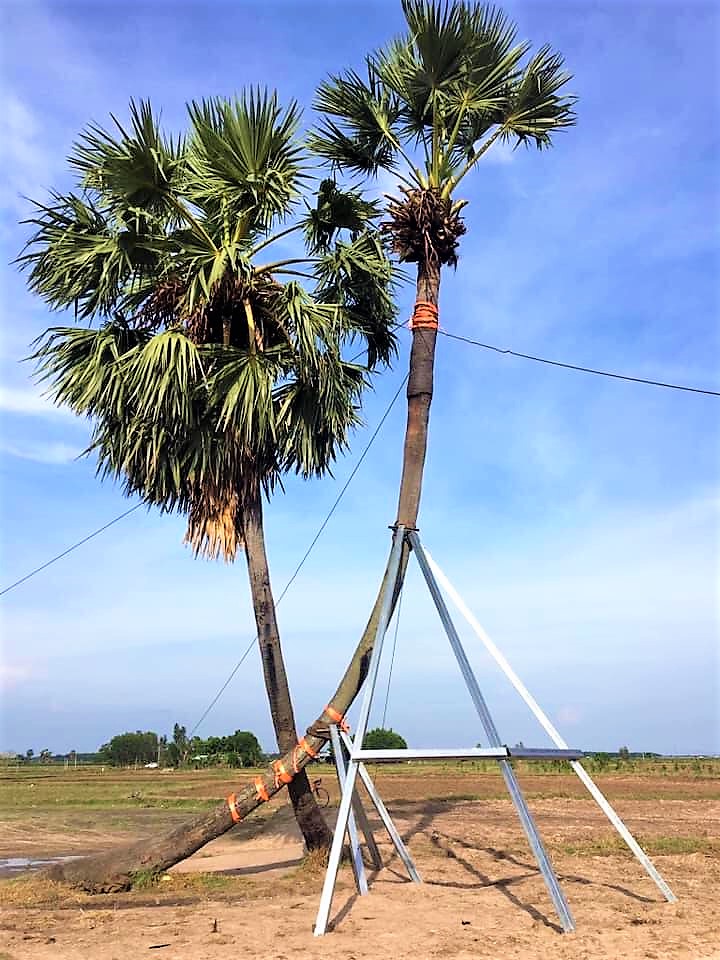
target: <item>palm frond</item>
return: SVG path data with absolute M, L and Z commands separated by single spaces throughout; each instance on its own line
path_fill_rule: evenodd
M 382 88 L 369 65 L 367 82 L 353 71 L 331 77 L 321 83 L 315 97 L 314 108 L 325 116 L 317 130 L 311 132 L 308 142 L 311 149 L 320 156 L 341 168 L 355 173 L 376 174 L 379 169 L 393 169 L 397 163 L 398 141 L 394 128 L 399 118 L 399 104 L 396 98 Z
M 347 242 L 339 242 L 324 256 L 318 259 L 316 270 L 318 281 L 315 296 L 321 302 L 332 303 L 339 307 L 338 320 L 341 325 L 340 336 L 352 342 L 360 338 L 367 350 L 367 367 L 372 370 L 379 363 L 389 365 L 397 353 L 397 339 L 393 328 L 396 312 L 393 296 L 395 276 L 379 236 L 373 232 L 367 231 Z
M 29 270 L 28 286 L 54 309 L 74 308 L 79 316 L 107 315 L 122 307 L 124 300 L 142 280 L 156 269 L 160 256 L 160 248 L 154 239 L 139 235 L 131 228 L 119 229 L 97 205 L 72 193 L 65 195 L 53 193 L 49 204 L 35 204 L 35 215 L 22 222 L 33 226 L 35 230 L 16 262 L 22 270 Z
M 161 132 L 158 119 L 154 116 L 150 103 L 146 101 L 130 101 L 130 129 L 126 130 L 113 115 L 116 133 L 109 132 L 96 124 L 90 124 L 74 146 L 68 162 L 80 175 L 84 188 L 100 196 L 105 207 L 112 210 L 127 221 L 136 220 L 136 231 L 141 232 L 138 223 L 149 215 L 167 217 L 174 212 L 174 199 L 180 189 L 184 165 L 184 145 L 181 137 L 176 140 L 166 138 Z
M 132 125 L 112 135 L 92 126 L 75 149 L 73 163 L 83 194 L 54 195 L 30 220 L 35 230 L 17 263 L 29 273 L 28 285 L 54 308 L 74 307 L 82 320 L 101 319 L 100 329 L 54 328 L 34 347 L 33 360 L 54 401 L 92 419 L 91 453 L 96 457 L 98 475 L 121 480 L 125 492 L 188 518 L 188 540 L 199 553 L 231 559 L 242 544 L 243 513 L 250 487 L 270 495 L 288 469 L 310 476 L 327 470 L 356 423 L 365 370 L 342 362 L 342 347 L 353 337 L 367 343 L 369 364 L 389 360 L 395 345 L 388 326 L 394 314 L 390 295 L 392 273 L 376 228 L 378 206 L 328 180 L 322 183 L 304 218 L 274 236 L 304 231 L 308 283 L 282 282 L 289 260 L 259 265 L 255 257 L 270 241 L 271 226 L 291 213 L 304 176 L 304 161 L 296 134 L 299 115 L 295 104 L 283 112 L 275 96 L 256 90 L 232 102 L 216 100 L 190 105 L 191 131 L 187 141 L 165 142 L 149 105 L 131 106 Z
M 325 253 L 341 231 L 348 231 L 353 238 L 369 227 L 380 214 L 380 204 L 363 199 L 360 191 L 349 189 L 340 189 L 334 179 L 326 178 L 320 182 L 314 206 L 307 205 L 308 213 L 304 221 L 304 229 L 307 246 L 312 253 Z
M 497 138 L 533 141 L 540 147 L 548 145 L 552 132 L 574 123 L 573 98 L 558 95 L 571 76 L 561 70 L 562 60 L 545 46 L 523 67 L 530 43 L 516 41 L 516 26 L 496 7 L 459 0 L 402 0 L 407 31 L 367 58 L 367 81 L 352 72 L 327 78 L 319 87 L 314 107 L 323 114 L 309 141 L 312 149 L 335 167 L 356 174 L 376 174 L 380 168 L 394 172 L 410 189 L 439 190 L 446 199 L 467 171 Z
M 188 192 L 192 202 L 211 216 L 232 221 L 238 238 L 246 239 L 252 231 L 268 230 L 274 222 L 285 217 L 299 193 L 299 187 L 305 175 L 300 142 L 296 139 L 301 112 L 294 101 L 283 111 L 275 94 L 257 89 L 231 101 L 216 99 L 192 103 L 188 108 L 192 126 L 187 152 Z
M 360 394 L 365 385 L 363 368 L 341 361 L 336 355 L 326 354 L 321 361 L 283 384 L 275 391 L 275 399 L 278 405 L 277 421 L 282 442 L 279 451 L 283 470 L 293 470 L 306 478 L 322 475 L 331 471 L 332 464 L 347 444 L 351 430 L 361 423 L 358 411 Z
M 550 145 L 553 132 L 572 126 L 576 120 L 574 109 L 576 98 L 572 96 L 559 97 L 558 92 L 571 80 L 571 74 L 563 69 L 564 61 L 560 54 L 552 51 L 549 46 L 543 46 L 530 61 L 521 78 L 510 95 L 506 114 L 502 121 L 506 138 L 522 142 L 534 141 L 539 150 Z

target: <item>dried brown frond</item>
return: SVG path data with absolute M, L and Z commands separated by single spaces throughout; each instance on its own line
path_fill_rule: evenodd
M 198 492 L 188 513 L 188 522 L 184 542 L 191 546 L 196 557 L 201 556 L 210 559 L 222 559 L 226 562 L 232 562 L 243 545 L 239 498 L 235 491 L 221 497 L 214 491 L 204 489 Z
M 161 280 L 153 292 L 144 303 L 134 319 L 137 324 L 151 330 L 174 325 L 177 321 L 180 303 L 185 293 L 185 286 L 178 278 Z
M 423 261 L 436 264 L 456 266 L 459 239 L 467 230 L 456 206 L 450 198 L 443 198 L 437 188 L 413 189 L 402 189 L 403 199 L 391 199 L 388 205 L 390 219 L 381 224 L 381 228 L 391 239 L 392 249 L 404 263 Z
M 199 344 L 223 344 L 243 348 L 248 348 L 249 334 L 244 305 L 245 298 L 250 302 L 255 322 L 256 346 L 262 350 L 287 342 L 289 337 L 279 316 L 282 312 L 277 310 L 277 298 L 282 286 L 270 276 L 261 276 L 248 279 L 226 276 L 215 288 L 209 301 L 197 303 L 192 312 L 188 311 L 185 303 L 186 285 L 179 279 L 167 279 L 161 282 L 133 319 L 136 324 L 153 330 L 182 323 L 190 339 Z

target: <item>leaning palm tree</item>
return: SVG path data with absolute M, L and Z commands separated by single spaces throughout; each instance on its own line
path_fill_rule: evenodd
M 389 202 L 385 228 L 401 261 L 417 265 L 417 294 L 412 326 L 407 420 L 397 522 L 411 528 L 417 524 L 432 395 L 441 268 L 457 264 L 459 240 L 465 231 L 459 187 L 496 142 L 549 148 L 553 134 L 574 124 L 574 98 L 561 93 L 570 79 L 560 55 L 545 46 L 531 56 L 528 42 L 516 42 L 516 28 L 500 11 L 473 3 L 401 0 L 408 31 L 366 59 L 365 75 L 349 71 L 321 83 L 315 106 L 324 115 L 310 141 L 314 150 L 334 167 L 351 175 L 372 176 L 384 170 L 397 178 L 399 196 Z M 54 868 L 53 875 L 99 890 L 106 884 L 127 884 L 136 869 L 168 867 L 180 851 L 188 854 L 233 825 L 227 805 L 152 843 Z M 328 739 L 328 724 L 347 711 L 362 685 L 376 637 L 380 603 L 378 598 L 353 657 L 328 705 L 309 729 L 306 742 L 314 752 Z M 238 793 L 235 809 L 245 816 L 262 801 L 252 783 Z M 270 796 L 275 788 L 271 770 L 264 779 L 263 793 Z M 407 558 L 404 554 L 394 593 L 399 593 Z M 300 764 L 310 759 L 303 753 Z
M 412 336 L 407 393 L 408 406 L 401 479 L 396 523 L 412 529 L 417 523 L 427 445 L 438 322 L 439 293 L 442 267 L 457 267 L 459 242 L 466 229 L 461 212 L 468 202 L 459 196 L 461 185 L 495 143 L 549 148 L 553 134 L 575 124 L 574 97 L 560 94 L 572 76 L 563 69 L 563 57 L 546 45 L 530 56 L 530 43 L 516 40 L 517 28 L 499 9 L 460 0 L 401 0 L 408 32 L 367 58 L 364 77 L 352 70 L 328 78 L 320 84 L 314 105 L 322 117 L 310 140 L 311 148 L 340 172 L 372 178 L 382 171 L 396 178 L 399 196 L 389 197 L 384 228 L 401 263 L 416 264 L 416 300 L 411 324 Z M 350 664 L 330 704 L 342 714 L 359 692 L 374 643 L 385 577 L 366 628 Z M 395 601 L 403 582 L 408 553 L 406 546 L 394 590 Z M 329 717 L 322 715 L 312 729 L 321 732 Z
M 326 473 L 358 420 L 357 403 L 365 381 L 364 369 L 342 359 L 343 343 L 359 336 L 367 349 L 369 368 L 389 360 L 394 348 L 389 264 L 371 221 L 378 211 L 355 191 L 340 191 L 331 180 L 322 181 L 314 204 L 288 226 L 305 174 L 296 134 L 298 115 L 295 105 L 282 112 L 274 96 L 252 93 L 231 102 L 218 100 L 190 105 L 190 134 L 176 141 L 164 137 L 149 104 L 131 105 L 132 128 L 111 133 L 95 126 L 86 131 L 69 160 L 79 176 L 79 192 L 54 196 L 32 219 L 35 231 L 19 263 L 29 270 L 29 284 L 53 309 L 73 308 L 84 325 L 52 328 L 39 341 L 34 356 L 56 402 L 90 418 L 99 472 L 121 479 L 127 494 L 188 517 L 187 539 L 197 553 L 231 560 L 244 548 L 265 681 L 278 746 L 284 754 L 297 746 L 297 733 L 276 618 L 263 530 L 263 504 L 288 470 L 314 477 Z M 330 835 L 302 769 L 290 780 L 290 797 L 309 849 L 327 845 Z M 266 248 L 294 232 L 304 238 L 297 255 L 268 261 Z M 278 769 L 281 783 L 290 777 Z

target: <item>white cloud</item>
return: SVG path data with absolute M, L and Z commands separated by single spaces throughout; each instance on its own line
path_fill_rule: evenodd
M 26 446 L 16 446 L 4 443 L 0 445 L 0 450 L 7 455 L 44 464 L 58 465 L 72 462 L 82 453 L 84 448 L 71 445 L 59 442 L 36 443 Z
M 77 420 L 76 415 L 66 407 L 55 406 L 51 401 L 35 391 L 26 389 L 0 386 L 0 410 L 7 413 L 32 416 L 54 417 L 62 417 Z
M 8 690 L 18 686 L 31 677 L 31 671 L 29 666 L 21 664 L 0 663 L 0 689 Z
M 0 182 L 0 208 L 7 209 L 17 214 L 27 214 L 27 202 L 23 197 L 37 195 L 48 183 L 50 171 L 47 148 L 41 143 L 38 124 L 32 112 L 24 102 L 12 92 L 5 92 L 0 113 L 0 161 L 3 171 L 3 178 Z
M 558 712 L 558 721 L 564 726 L 573 726 L 579 723 L 582 715 L 580 710 L 576 706 L 570 705 L 563 705 Z

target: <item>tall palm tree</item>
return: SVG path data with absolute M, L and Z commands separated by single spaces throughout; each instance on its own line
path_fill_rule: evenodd
M 323 117 L 310 139 L 310 148 L 339 171 L 370 178 L 383 171 L 396 179 L 399 196 L 389 198 L 384 228 L 400 261 L 416 265 L 416 291 L 407 392 L 408 409 L 396 523 L 412 529 L 417 523 L 427 445 L 438 322 L 439 291 L 442 267 L 457 267 L 459 242 L 466 229 L 461 212 L 468 202 L 458 196 L 462 183 L 496 142 L 549 148 L 553 134 L 575 124 L 574 97 L 561 94 L 571 77 L 563 68 L 563 57 L 546 45 L 530 56 L 531 43 L 516 40 L 517 28 L 499 9 L 462 0 L 401 0 L 408 31 L 366 58 L 365 74 L 347 70 L 320 83 L 314 106 Z M 375 637 L 386 573 L 364 634 L 330 704 L 342 715 L 360 690 Z M 395 601 L 402 584 L 408 555 L 406 547 L 394 589 Z M 311 728 L 320 733 L 330 717 L 325 712 Z
M 408 386 L 408 408 L 397 522 L 414 528 L 418 517 L 432 393 L 441 268 L 457 264 L 459 239 L 467 231 L 461 214 L 466 202 L 458 196 L 461 183 L 497 142 L 549 148 L 553 133 L 574 125 L 574 97 L 562 93 L 571 76 L 563 70 L 563 58 L 545 45 L 531 56 L 528 42 L 516 42 L 516 28 L 501 11 L 461 0 L 401 0 L 407 27 L 406 33 L 367 58 L 364 76 L 349 70 L 320 84 L 315 106 L 324 116 L 309 142 L 314 150 L 336 168 L 352 175 L 373 176 L 382 170 L 396 176 L 400 195 L 389 203 L 385 228 L 401 261 L 416 264 L 416 294 Z M 51 875 L 102 890 L 104 884 L 126 884 L 134 871 L 152 866 L 163 869 L 233 825 L 226 806 L 221 806 L 152 844 L 132 847 L 54 868 Z M 329 704 L 308 731 L 307 742 L 313 752 L 327 740 L 327 723 L 346 712 L 363 684 L 375 638 L 385 577 L 367 625 L 349 665 Z M 244 816 L 260 803 L 252 783 L 237 794 L 237 810 Z M 404 554 L 394 593 L 399 593 L 408 554 Z M 269 796 L 276 788 L 269 770 L 263 788 Z
M 185 139 L 164 138 L 149 104 L 131 105 L 131 128 L 108 132 L 96 126 L 87 129 L 69 159 L 79 178 L 78 193 L 55 194 L 31 221 L 36 229 L 19 261 L 29 272 L 29 284 L 53 309 L 74 308 L 82 326 L 50 328 L 37 345 L 34 356 L 55 400 L 92 420 L 92 444 L 100 473 L 121 478 L 126 493 L 188 517 L 187 539 L 198 554 L 230 560 L 244 547 L 265 681 L 278 746 L 284 754 L 297 746 L 297 733 L 276 618 L 263 530 L 263 504 L 288 470 L 315 477 L 327 471 L 358 420 L 357 403 L 365 381 L 364 368 L 342 360 L 343 342 L 360 336 L 368 350 L 368 368 L 389 361 L 394 348 L 389 266 L 372 220 L 378 211 L 355 191 L 340 191 L 331 179 L 323 181 L 313 204 L 289 226 L 285 221 L 296 204 L 305 172 L 297 136 L 298 111 L 294 104 L 282 111 L 274 95 L 253 92 L 233 101 L 214 100 L 189 105 L 190 129 Z M 289 783 L 294 810 L 309 849 L 325 846 L 331 837 L 302 769 Z M 297 255 L 269 262 L 266 248 L 296 231 L 305 241 Z

